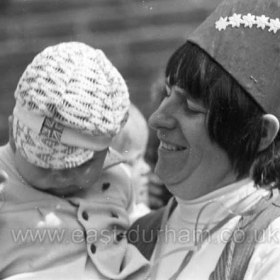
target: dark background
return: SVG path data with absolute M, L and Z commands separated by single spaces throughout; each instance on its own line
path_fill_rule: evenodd
M 151 89 L 154 82 L 164 70 L 165 65 L 170 55 L 185 39 L 190 32 L 213 10 L 220 0 L 90 0 L 0 0 L 0 140 L 0 144 L 4 144 L 8 139 L 8 126 L 7 119 L 12 110 L 14 104 L 13 95 L 17 82 L 26 66 L 36 54 L 46 47 L 64 41 L 82 41 L 96 48 L 101 48 L 123 75 L 130 89 L 131 99 L 139 108 L 147 118 L 155 108 L 151 101 Z M 152 160 L 154 148 L 153 134 L 152 133 L 147 155 Z

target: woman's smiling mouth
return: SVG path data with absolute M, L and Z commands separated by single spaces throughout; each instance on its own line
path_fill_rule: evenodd
M 186 147 L 181 146 L 167 143 L 163 141 L 161 141 L 160 144 L 159 148 L 164 150 L 171 151 L 181 151 L 187 149 Z

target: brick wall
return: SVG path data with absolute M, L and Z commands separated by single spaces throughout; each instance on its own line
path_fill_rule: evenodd
M 221 0 L 82 0 L 0 0 L 0 75 L 1 79 L 0 88 L 0 145 L 8 140 L 8 132 L 7 117 L 11 113 L 14 102 L 13 95 L 17 82 L 21 74 L 34 55 L 47 46 L 63 41 L 70 41 L 75 40 L 82 41 L 95 47 L 102 48 L 110 59 L 122 73 L 128 84 L 133 102 L 137 104 L 147 118 L 152 111 L 150 99 L 151 86 L 163 69 L 169 56 L 184 40 L 188 33 L 196 27 Z

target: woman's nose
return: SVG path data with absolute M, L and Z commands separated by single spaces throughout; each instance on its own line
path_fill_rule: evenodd
M 150 127 L 154 129 L 161 129 L 159 128 L 171 129 L 173 128 L 176 122 L 175 118 L 174 117 L 172 107 L 169 101 L 169 97 L 167 102 L 167 97 L 166 99 L 162 101 L 162 102 L 158 108 L 150 117 L 148 122 Z

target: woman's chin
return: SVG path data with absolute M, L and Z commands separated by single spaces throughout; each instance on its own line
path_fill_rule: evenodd
M 177 168 L 177 172 L 174 172 L 173 167 L 172 169 L 163 162 L 158 161 L 155 167 L 154 173 L 155 171 L 155 173 L 165 185 L 175 185 L 180 181 L 180 177 L 181 177 L 178 171 L 179 171 Z

